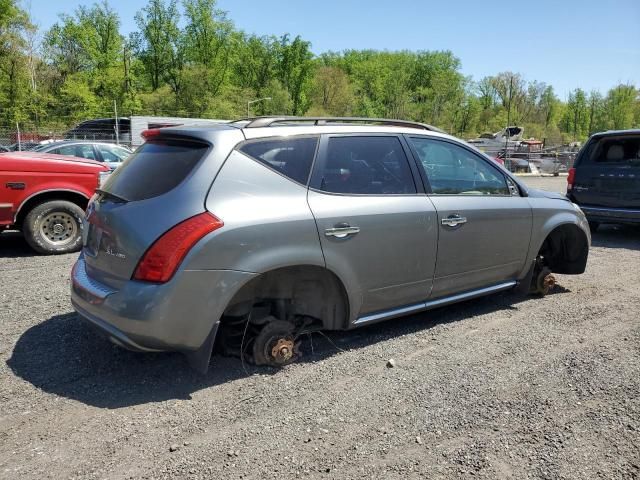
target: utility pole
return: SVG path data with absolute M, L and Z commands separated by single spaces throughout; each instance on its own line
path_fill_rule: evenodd
M 16 120 L 17 137 L 18 147 L 18 151 L 21 151 L 21 136 L 20 131 L 19 124 Z
M 510 136 L 510 132 L 509 128 L 510 122 L 510 115 L 512 98 L 513 90 L 513 75 L 510 75 L 509 91 L 508 102 L 508 112 L 506 129 L 505 150 L 505 159 L 509 158 L 508 157 L 508 143 Z
M 114 106 L 115 126 L 115 132 L 116 144 L 119 145 L 119 127 L 117 109 L 117 103 L 115 99 L 114 100 Z

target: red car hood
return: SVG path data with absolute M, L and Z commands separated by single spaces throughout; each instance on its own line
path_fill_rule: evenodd
M 57 171 L 63 171 L 67 172 L 76 171 L 108 171 L 109 167 L 97 161 L 71 156 L 43 153 L 26 151 L 28 152 L 14 152 L 0 153 L 0 170 Z

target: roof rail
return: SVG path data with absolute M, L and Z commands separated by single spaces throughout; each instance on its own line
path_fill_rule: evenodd
M 292 123 L 313 123 L 313 125 L 325 125 L 329 123 L 354 123 L 371 124 L 421 129 L 443 133 L 447 133 L 436 127 L 422 123 L 397 119 L 370 118 L 362 117 L 312 117 L 290 116 L 264 116 L 262 117 L 254 117 L 241 119 L 231 123 L 249 121 L 243 128 L 254 128 L 275 126 L 273 124 Z

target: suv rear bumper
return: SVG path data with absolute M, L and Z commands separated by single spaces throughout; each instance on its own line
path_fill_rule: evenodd
M 580 207 L 589 221 L 592 221 L 606 223 L 640 223 L 640 209 L 631 209 L 607 207 L 600 207 L 580 205 Z
M 257 274 L 225 270 L 210 270 L 200 271 L 190 270 L 178 271 L 172 280 L 164 284 L 155 284 L 129 280 L 117 291 L 92 279 L 86 273 L 82 254 L 72 270 L 71 302 L 79 315 L 103 332 L 113 343 L 135 351 L 172 351 L 191 352 L 201 347 L 238 289 Z

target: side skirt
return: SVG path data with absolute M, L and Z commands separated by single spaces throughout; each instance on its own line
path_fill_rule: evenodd
M 367 315 L 359 318 L 352 325 L 356 327 L 406 315 L 423 311 L 463 301 L 510 289 L 518 283 L 514 280 L 495 285 L 433 300 L 422 302 L 421 303 L 397 308 Z

